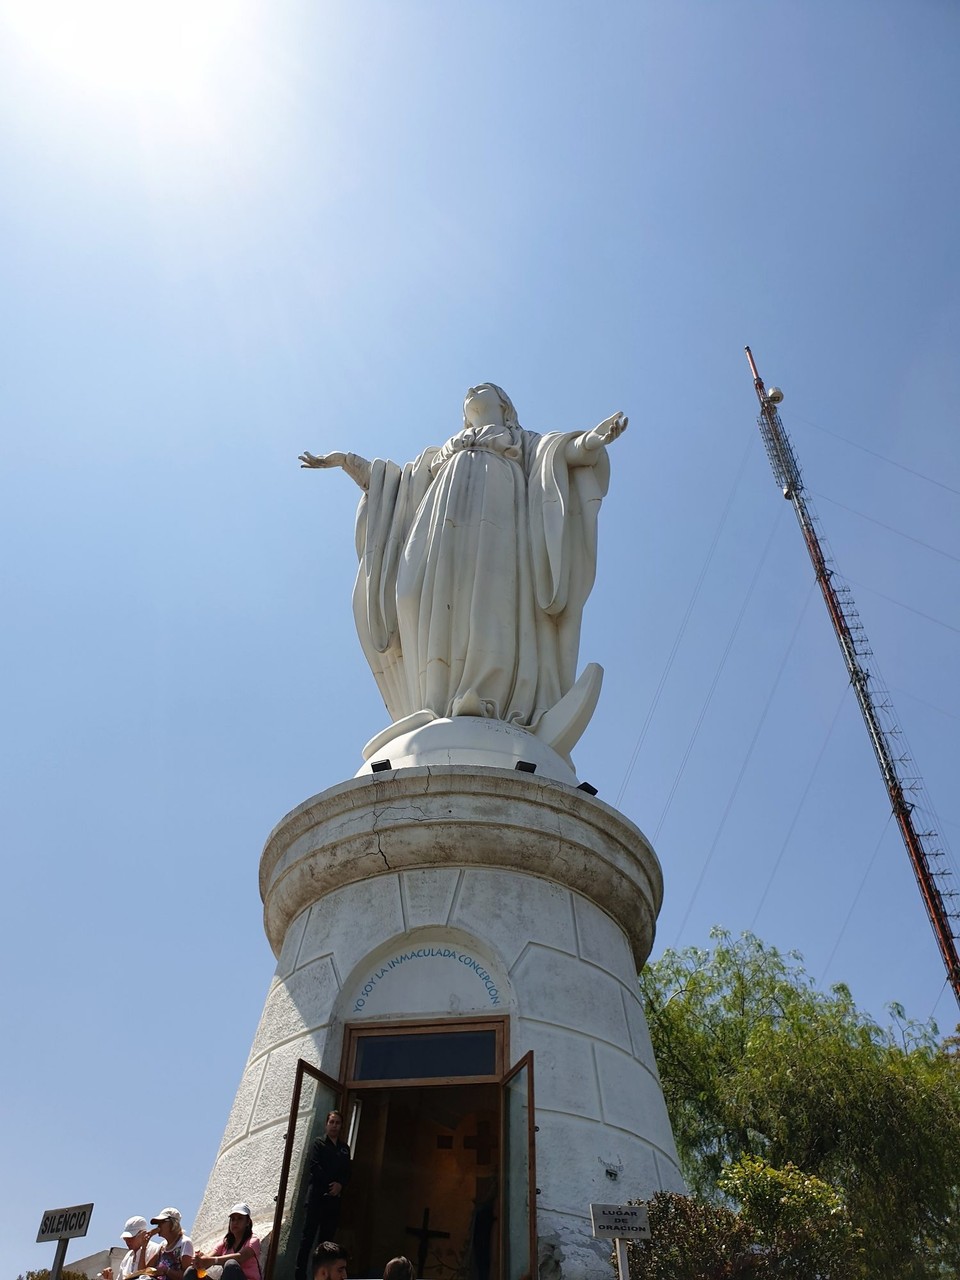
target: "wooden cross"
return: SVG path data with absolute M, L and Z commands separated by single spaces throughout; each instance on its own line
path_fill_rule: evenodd
M 476 1150 L 476 1164 L 490 1165 L 493 1152 L 497 1145 L 494 1136 L 491 1132 L 491 1125 L 489 1121 L 483 1120 L 477 1122 L 477 1135 L 465 1138 L 463 1142 L 465 1150 Z
M 421 1228 L 407 1226 L 406 1233 L 418 1238 L 420 1242 L 419 1246 L 417 1264 L 417 1275 L 422 1278 L 425 1273 L 429 1241 L 434 1238 L 450 1239 L 450 1233 L 444 1231 L 430 1230 L 428 1226 L 430 1210 L 428 1206 L 424 1210 Z

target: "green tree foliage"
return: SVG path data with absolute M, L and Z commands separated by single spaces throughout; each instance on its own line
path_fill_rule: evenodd
M 757 1275 L 757 1261 L 752 1252 L 753 1232 L 739 1214 L 727 1206 L 673 1193 L 659 1192 L 647 1205 L 652 1238 L 648 1241 L 632 1241 L 627 1244 L 629 1280 L 722 1280 L 728 1277 Z
M 769 1280 L 861 1280 L 865 1276 L 860 1234 L 853 1226 L 838 1193 L 827 1184 L 790 1166 L 781 1171 L 754 1157 L 746 1157 L 726 1169 L 721 1179 L 722 1189 L 742 1204 L 739 1212 L 726 1205 L 670 1193 L 659 1193 L 649 1205 L 651 1239 L 628 1246 L 630 1280 L 725 1280 L 729 1277 L 765 1277 Z
M 31 1270 L 25 1273 L 21 1273 L 16 1280 L 49 1280 L 50 1274 L 50 1269 Z M 87 1280 L 86 1275 L 81 1272 L 71 1271 L 65 1268 L 61 1272 L 61 1280 Z
M 813 1277 L 847 1280 L 864 1275 L 862 1232 L 854 1226 L 840 1193 L 827 1183 L 790 1165 L 777 1169 L 758 1157 L 745 1156 L 725 1169 L 719 1179 L 720 1190 L 741 1204 L 741 1213 L 754 1230 L 754 1251 L 762 1258 L 766 1274 L 793 1280 L 809 1280 Z
M 663 1088 L 688 1183 L 695 1192 L 709 1198 L 735 1193 L 735 1185 L 720 1181 L 725 1168 L 747 1156 L 760 1157 L 782 1173 L 790 1166 L 837 1188 L 861 1232 L 871 1280 L 912 1280 L 935 1275 L 960 1275 L 960 1063 L 955 1052 L 937 1044 L 936 1027 L 906 1023 L 895 1007 L 895 1027 L 885 1030 L 857 1010 L 846 987 L 836 985 L 828 994 L 815 989 L 796 956 L 785 957 L 749 934 L 736 940 L 717 930 L 712 949 L 669 952 L 645 970 L 640 981 Z

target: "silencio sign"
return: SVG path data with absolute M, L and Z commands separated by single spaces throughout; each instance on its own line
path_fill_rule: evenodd
M 87 1232 L 94 1205 L 89 1204 L 44 1211 L 37 1238 L 37 1243 L 83 1237 Z

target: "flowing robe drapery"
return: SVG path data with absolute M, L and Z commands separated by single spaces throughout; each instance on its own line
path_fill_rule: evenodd
M 429 448 L 404 467 L 382 459 L 372 462 L 370 483 L 358 510 L 356 535 L 359 569 L 354 594 L 354 616 L 363 649 L 394 722 L 424 709 L 438 716 L 481 715 L 532 728 L 575 682 L 582 610 L 595 578 L 597 515 L 608 485 L 609 465 L 604 447 L 586 455 L 592 465 L 569 465 L 566 446 L 583 433 L 553 433 L 542 436 L 516 428 L 465 429 L 441 448 Z

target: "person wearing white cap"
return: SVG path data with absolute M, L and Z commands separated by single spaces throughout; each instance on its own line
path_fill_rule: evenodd
M 126 1221 L 121 1237 L 129 1249 L 120 1263 L 117 1273 L 117 1280 L 130 1280 L 150 1266 L 160 1252 L 161 1245 L 151 1241 L 153 1233 L 146 1219 L 141 1216 L 133 1216 Z M 114 1270 L 108 1266 L 102 1269 L 103 1280 L 114 1280 Z
M 191 1240 L 182 1230 L 180 1210 L 168 1206 L 151 1220 L 164 1242 L 155 1264 L 157 1276 L 162 1280 L 183 1280 L 184 1274 L 194 1255 L 194 1246 Z
M 223 1266 L 221 1280 L 260 1280 L 261 1275 L 260 1260 L 261 1247 L 260 1240 L 254 1235 L 251 1211 L 247 1203 L 241 1202 L 234 1205 L 230 1211 L 227 1232 L 222 1242 L 216 1246 L 211 1255 L 197 1254 L 193 1260 L 193 1266 L 186 1271 L 185 1280 L 195 1280 L 198 1275 L 216 1265 Z

